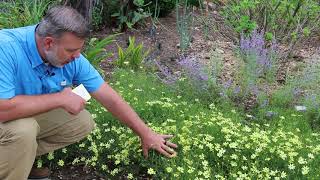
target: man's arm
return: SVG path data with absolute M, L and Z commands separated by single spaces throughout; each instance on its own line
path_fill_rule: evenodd
M 140 137 L 142 141 L 142 145 L 144 156 L 147 157 L 148 155 L 148 150 L 151 148 L 156 150 L 162 154 L 168 157 L 173 157 L 176 153 L 169 147 L 177 148 L 177 145 L 166 141 L 165 139 L 172 137 L 171 135 L 161 135 L 154 132 L 143 122 L 137 114 L 107 83 L 104 83 L 99 89 L 91 95 L 98 101 L 106 108 L 117 118 L 123 123 L 129 127 Z
M 16 96 L 8 100 L 0 99 L 0 122 L 3 122 L 32 116 L 58 108 L 63 108 L 67 111 L 72 114 L 76 114 L 80 112 L 80 111 L 84 109 L 85 101 L 79 96 L 73 93 L 70 88 L 65 88 L 62 92 L 50 94 L 42 95 L 30 96 L 22 95 Z

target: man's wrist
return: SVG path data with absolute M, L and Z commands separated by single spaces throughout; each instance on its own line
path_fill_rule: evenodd
M 52 96 L 53 101 L 53 105 L 54 103 L 56 107 L 59 108 L 63 108 L 64 106 L 64 97 L 63 99 L 62 94 L 63 93 L 60 92 L 52 94 L 53 98 Z
M 152 129 L 146 126 L 144 130 L 143 129 L 140 134 L 139 132 L 138 135 L 141 139 L 148 137 L 154 133 Z

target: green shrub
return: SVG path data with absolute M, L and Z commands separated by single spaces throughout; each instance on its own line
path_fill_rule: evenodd
M 266 32 L 272 34 L 278 41 L 285 42 L 290 42 L 298 40 L 309 35 L 314 32 L 319 32 L 320 23 L 319 18 L 320 9 L 319 2 L 315 0 L 299 0 L 291 1 L 293 0 L 271 1 L 247 0 L 237 0 L 233 1 L 227 1 L 225 6 L 222 11 L 228 23 L 235 28 L 237 32 L 251 33 L 255 28 L 262 29 Z
M 149 11 L 155 15 L 154 13 L 156 12 L 158 17 L 164 17 L 166 16 L 174 10 L 176 6 L 177 0 L 145 0 L 145 4 L 147 4 L 148 5 L 144 7 L 145 11 Z M 189 5 L 196 6 L 201 6 L 198 4 L 203 2 L 203 0 L 181 0 L 182 3 L 186 3 L 185 2 Z M 179 3 L 179 0 L 178 1 Z
M 133 1 L 129 1 L 121 3 L 120 2 L 120 7 L 119 11 L 111 15 L 112 17 L 116 17 L 118 21 L 118 25 L 120 30 L 125 30 L 128 28 L 130 29 L 134 27 L 137 23 L 141 23 L 144 19 L 150 16 L 151 14 L 144 10 L 143 7 L 146 6 L 144 0 L 135 0 Z
M 176 2 L 175 0 L 146 0 L 145 3 L 149 5 L 145 7 L 145 10 L 147 10 L 153 13 L 156 12 L 159 17 L 164 17 L 166 16 L 174 10 Z
M 97 1 L 93 9 L 92 14 L 92 25 L 95 30 L 99 30 L 104 28 L 106 26 L 112 26 L 116 24 L 117 23 L 116 19 L 111 17 L 111 15 L 118 12 L 119 11 L 120 1 L 108 0 L 104 0 L 102 1 Z

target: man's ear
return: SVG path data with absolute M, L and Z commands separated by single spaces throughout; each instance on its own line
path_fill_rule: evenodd
M 55 38 L 48 36 L 44 38 L 44 47 L 47 51 L 48 50 L 53 46 L 54 39 Z

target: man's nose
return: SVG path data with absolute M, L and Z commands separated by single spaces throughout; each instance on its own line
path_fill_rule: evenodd
M 80 56 L 80 51 L 75 52 L 72 56 L 72 59 L 77 58 Z

